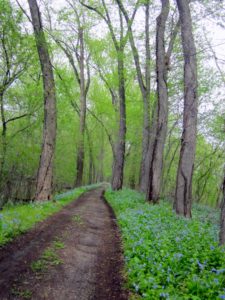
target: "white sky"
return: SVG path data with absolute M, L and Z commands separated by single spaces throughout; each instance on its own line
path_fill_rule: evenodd
M 206 28 L 206 29 L 209 33 L 210 40 L 214 50 L 215 50 L 217 56 L 221 65 L 221 69 L 222 67 L 225 72 L 225 29 L 222 29 L 218 24 L 217 26 L 217 21 L 209 17 L 202 20 L 199 23 L 199 25 Z M 44 2 L 51 4 L 53 8 L 57 10 L 64 7 L 66 4 L 66 0 L 37 0 L 40 4 Z M 27 11 L 28 11 L 28 7 L 27 0 L 18 0 Z M 138 15 L 137 13 L 137 21 L 138 23 L 138 19 L 142 19 L 143 15 L 139 13 Z M 221 61 L 224 60 L 224 62 Z

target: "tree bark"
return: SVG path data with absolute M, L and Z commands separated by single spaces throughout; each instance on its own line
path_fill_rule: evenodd
M 1 115 L 2 127 L 1 142 L 2 146 L 1 161 L 0 178 L 0 184 L 4 183 L 3 182 L 4 176 L 4 171 L 5 159 L 7 148 L 6 136 L 7 130 L 7 125 L 5 117 L 4 102 L 3 98 L 4 94 L 3 92 L 4 91 L 0 92 L 0 107 Z
M 150 65 L 151 61 L 150 45 L 149 18 L 149 7 L 150 3 L 149 2 L 145 4 L 145 88 L 142 92 L 144 113 L 143 116 L 144 118 L 143 123 L 143 127 L 142 150 L 141 168 L 140 177 L 140 192 L 146 192 L 147 190 L 149 179 L 149 168 L 150 162 L 148 154 L 149 149 L 150 135 L 150 104 L 151 82 Z
M 124 165 L 125 149 L 126 127 L 126 114 L 125 89 L 124 66 L 124 48 L 122 48 L 118 51 L 117 55 L 118 67 L 119 89 L 119 126 L 118 139 L 115 146 L 115 153 L 113 165 L 112 184 L 112 189 L 114 190 L 118 190 L 122 188 L 123 184 L 123 175 Z
M 167 130 L 168 110 L 168 93 L 167 88 L 168 60 L 165 50 L 165 34 L 166 22 L 168 17 L 169 11 L 169 0 L 161 0 L 162 7 L 161 12 L 157 19 L 156 40 L 156 62 L 157 84 L 157 99 L 155 115 L 154 119 L 151 139 L 153 139 L 150 144 L 151 148 L 152 155 L 150 157 L 149 180 L 149 184 L 147 196 L 147 200 L 157 203 L 159 199 L 160 193 L 161 181 L 163 162 L 163 153 L 166 137 Z
M 222 203 L 221 208 L 220 225 L 219 240 L 219 244 L 222 245 L 225 243 L 225 167 L 224 169 L 224 175 L 222 187 L 223 195 Z
M 178 170 L 177 175 L 175 205 L 176 213 L 187 217 L 191 217 L 192 193 L 192 178 L 194 165 L 196 142 L 197 120 L 197 73 L 196 50 L 192 30 L 192 22 L 189 4 L 189 2 L 185 0 L 177 0 L 177 2 L 181 24 L 181 33 L 183 50 L 184 60 L 184 101 L 183 124 L 183 129 L 181 141 L 181 146 Z
M 94 183 L 94 175 L 95 167 L 93 151 L 92 146 L 91 136 L 89 132 L 89 130 L 87 126 L 87 124 L 85 127 L 86 131 L 88 144 L 89 148 L 89 171 L 88 180 L 88 184 L 90 184 Z
M 79 64 L 79 68 L 80 72 L 79 76 L 80 80 L 80 120 L 79 135 L 78 150 L 77 154 L 76 175 L 75 186 L 81 186 L 82 184 L 83 177 L 84 163 L 84 138 L 86 119 L 86 83 L 85 85 L 84 62 L 85 57 L 84 54 L 84 42 L 83 29 L 79 24 L 79 39 L 80 43 Z
M 99 182 L 103 182 L 104 180 L 104 160 L 105 156 L 104 139 L 104 133 L 102 129 L 101 132 L 101 144 L 99 153 L 98 157 L 99 161 L 99 173 L 98 180 Z
M 36 0 L 28 0 L 29 4 L 36 43 L 38 53 L 42 72 L 43 79 L 44 97 L 44 116 L 43 139 L 42 148 L 37 177 L 37 181 L 35 199 L 38 200 L 44 200 L 51 199 L 52 193 L 53 171 L 53 163 L 55 150 L 56 132 L 56 103 L 55 86 L 53 72 L 49 54 L 47 45 L 43 29 L 40 11 Z

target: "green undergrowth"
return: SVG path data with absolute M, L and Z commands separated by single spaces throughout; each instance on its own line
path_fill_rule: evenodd
M 93 189 L 99 185 L 90 185 L 88 186 L 82 187 L 71 190 L 67 192 L 55 195 L 54 201 L 39 202 L 37 201 L 24 204 L 10 205 L 6 205 L 0 213 L 0 246 L 1 246 L 12 240 L 15 237 L 33 227 L 37 222 L 42 221 L 51 215 L 58 211 L 64 206 L 68 204 L 80 196 L 84 192 L 88 190 Z
M 151 205 L 145 203 L 142 195 L 132 190 L 123 190 L 118 192 L 107 191 L 105 196 L 115 211 L 122 234 L 123 245 L 124 249 L 127 278 L 129 288 L 136 294 L 135 299 L 169 299 L 173 300 L 180 299 L 191 299 L 195 300 L 212 299 L 225 299 L 225 249 L 218 246 L 218 228 L 219 212 L 211 208 L 199 205 L 194 205 L 193 210 L 193 218 L 189 220 L 182 217 L 177 217 L 171 208 L 171 204 L 163 200 L 159 205 Z

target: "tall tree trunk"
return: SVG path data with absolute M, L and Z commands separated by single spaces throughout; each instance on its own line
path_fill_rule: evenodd
M 140 175 L 140 192 L 146 192 L 148 187 L 149 179 L 149 171 L 150 163 L 149 156 L 150 130 L 150 103 L 151 81 L 150 67 L 151 59 L 150 45 L 149 18 L 149 7 L 150 3 L 148 1 L 145 5 L 145 56 L 146 54 L 145 61 L 145 88 L 141 88 L 141 83 L 139 80 L 139 85 L 142 91 L 143 102 L 144 116 L 143 127 L 142 150 L 141 170 Z
M 78 149 L 77 158 L 76 171 L 76 175 L 75 186 L 81 186 L 82 184 L 83 175 L 84 163 L 84 135 L 85 131 L 86 115 L 86 84 L 85 86 L 84 61 L 85 57 L 84 50 L 84 34 L 83 29 L 80 25 L 79 28 L 79 33 L 80 49 L 79 58 L 80 80 L 80 121 L 79 134 Z
M 112 186 L 113 190 L 118 190 L 122 188 L 123 184 L 123 175 L 124 167 L 125 149 L 126 127 L 126 104 L 125 87 L 124 64 L 124 48 L 126 44 L 131 32 L 130 30 L 136 14 L 138 7 L 139 2 L 136 3 L 132 16 L 128 23 L 129 23 L 126 33 L 124 31 L 124 27 L 122 14 L 119 9 L 119 13 L 120 29 L 119 39 L 113 27 L 111 16 L 111 12 L 109 12 L 106 2 L 102 0 L 103 11 L 99 10 L 95 7 L 82 3 L 82 5 L 95 12 L 105 21 L 108 27 L 115 48 L 117 53 L 118 74 L 119 96 L 119 130 L 116 143 L 113 152 L 114 159 L 113 163 L 112 178 Z M 122 2 L 118 0 L 117 3 L 122 11 Z M 129 18 L 128 19 L 125 17 L 127 22 Z
M 37 181 L 35 199 L 38 200 L 46 200 L 51 198 L 52 194 L 53 170 L 53 164 L 55 148 L 56 132 L 56 103 L 55 86 L 53 72 L 49 54 L 45 37 L 42 24 L 40 12 L 36 0 L 28 0 L 36 42 L 43 78 L 44 98 L 44 116 L 43 139 L 42 148 L 37 177 Z
M 1 136 L 2 136 L 1 140 L 2 148 L 1 158 L 1 162 L 0 167 L 1 165 L 0 174 L 0 184 L 2 185 L 4 177 L 4 171 L 5 159 L 7 148 L 6 136 L 7 130 L 6 120 L 5 118 L 4 101 L 3 103 L 4 92 L 0 92 L 0 106 L 1 114 L 2 128 L 2 132 Z
M 161 12 L 157 19 L 156 42 L 156 62 L 157 84 L 157 99 L 155 115 L 153 122 L 153 133 L 151 137 L 151 152 L 152 152 L 149 171 L 150 174 L 149 179 L 149 186 L 147 195 L 147 199 L 155 203 L 159 201 L 163 161 L 163 153 L 166 137 L 167 130 L 168 108 L 168 102 L 167 79 L 168 67 L 166 59 L 165 44 L 165 32 L 166 22 L 168 17 L 169 11 L 169 0 L 161 0 L 162 5 Z
M 225 243 L 225 166 L 224 169 L 224 175 L 222 187 L 223 195 L 221 209 L 220 225 L 219 240 L 219 244 L 221 245 Z
M 141 159 L 140 178 L 140 191 L 145 193 L 148 185 L 149 178 L 148 180 L 149 169 L 148 152 L 150 136 L 150 105 L 149 101 L 150 97 L 150 93 L 149 96 L 143 97 L 143 110 L 144 108 L 143 117 L 143 121 L 142 140 L 142 155 Z
M 192 191 L 192 178 L 194 165 L 196 142 L 197 118 L 197 73 L 196 50 L 192 30 L 192 23 L 189 5 L 189 1 L 183 0 L 177 0 L 181 24 L 181 33 L 183 49 L 184 59 L 184 102 L 183 125 L 183 131 L 181 141 L 181 146 L 176 186 L 175 206 L 177 214 L 180 214 L 186 217 L 191 217 Z
M 98 156 L 99 162 L 99 176 L 98 180 L 101 182 L 103 182 L 104 178 L 104 164 L 105 152 L 104 143 L 105 145 L 104 140 L 104 133 L 102 129 L 101 132 L 101 142 L 100 151 Z
M 118 53 L 118 66 L 119 88 L 119 110 L 120 114 L 118 138 L 115 147 L 115 153 L 113 165 L 112 186 L 113 191 L 114 190 L 118 190 L 122 188 L 123 184 L 123 175 L 124 165 L 125 149 L 126 127 L 126 112 L 125 93 L 125 89 L 124 66 L 124 48 L 122 48 Z
M 90 184 L 94 183 L 94 169 L 95 171 L 94 159 L 92 145 L 91 137 L 88 129 L 87 124 L 85 128 L 86 130 L 87 138 L 89 149 L 89 169 L 88 180 L 88 184 Z
M 90 72 L 88 63 L 90 59 L 85 57 L 84 37 L 84 26 L 82 26 L 85 22 L 84 18 L 82 24 L 78 14 L 75 7 L 73 7 L 76 16 L 78 27 L 78 36 L 77 47 L 76 49 L 65 42 L 62 41 L 53 36 L 54 39 L 59 46 L 63 51 L 67 57 L 71 66 L 72 66 L 74 73 L 76 79 L 80 89 L 80 104 L 79 108 L 75 103 L 73 105 L 76 111 L 79 115 L 79 133 L 77 150 L 76 165 L 76 172 L 74 184 L 78 186 L 82 185 L 85 153 L 84 148 L 84 143 L 86 120 L 86 115 L 87 107 L 86 103 L 87 95 L 90 85 Z M 86 60 L 87 79 L 85 75 L 85 62 Z M 73 54 L 75 54 L 75 60 Z
M 131 19 L 128 12 L 123 4 L 122 0 L 117 0 L 118 5 L 125 18 L 128 27 L 129 39 L 136 69 L 138 82 L 141 91 L 143 103 L 143 118 L 142 141 L 142 155 L 140 171 L 140 190 L 145 191 L 148 184 L 149 164 L 147 164 L 150 131 L 150 75 L 151 77 L 150 70 L 150 64 L 151 60 L 150 49 L 150 44 L 149 21 L 149 7 L 150 3 L 148 0 L 145 4 L 145 72 L 142 71 L 139 54 L 138 50 L 135 44 L 132 27 L 133 18 L 134 14 Z

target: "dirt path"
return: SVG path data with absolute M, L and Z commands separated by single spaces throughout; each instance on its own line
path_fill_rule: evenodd
M 113 213 L 109 206 L 104 201 L 102 188 L 96 190 L 87 192 L 78 199 L 53 216 L 49 218 L 21 237 L 17 238 L 13 243 L 0 250 L 0 299 L 23 299 L 82 300 L 94 299 L 99 300 L 128 299 L 127 293 L 122 288 L 122 277 L 121 272 L 123 264 L 119 233 L 115 221 Z

